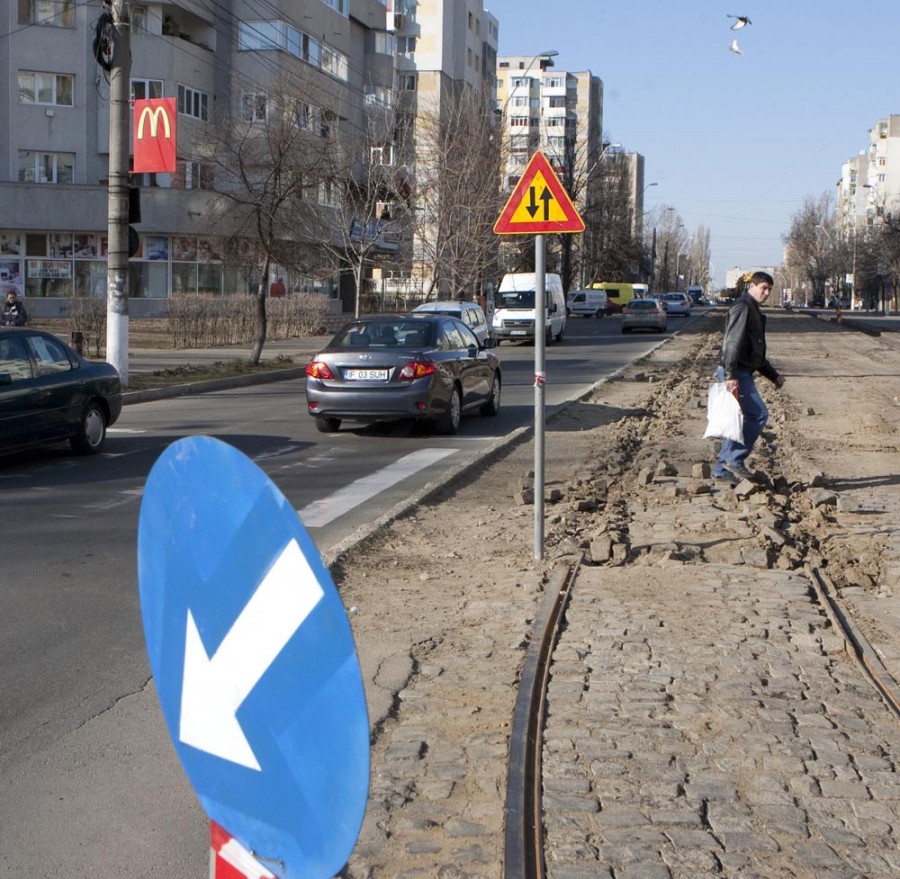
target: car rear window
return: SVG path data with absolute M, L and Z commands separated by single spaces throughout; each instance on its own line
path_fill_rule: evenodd
M 412 346 L 416 347 L 433 345 L 435 324 L 429 321 L 413 320 L 375 321 L 361 323 L 354 323 L 347 326 L 334 337 L 330 347 L 347 348 L 375 348 Z
M 657 307 L 657 302 L 650 300 L 633 300 L 627 307 L 634 311 L 655 311 Z

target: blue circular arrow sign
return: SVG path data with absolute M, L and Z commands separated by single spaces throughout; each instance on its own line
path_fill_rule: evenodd
M 175 442 L 159 457 L 148 478 L 141 507 L 138 538 L 138 572 L 143 621 L 149 658 L 163 712 L 178 755 L 206 813 L 280 879 L 333 876 L 344 865 L 357 839 L 367 800 L 369 772 L 369 729 L 361 674 L 346 613 L 329 574 L 293 508 L 263 471 L 235 448 L 209 437 L 192 437 Z

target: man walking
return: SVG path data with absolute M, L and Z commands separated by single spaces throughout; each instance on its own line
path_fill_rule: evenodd
M 766 272 L 758 271 L 751 276 L 747 287 L 729 310 L 722 346 L 718 380 L 724 380 L 727 390 L 736 394 L 743 416 L 743 443 L 724 438 L 713 472 L 715 478 L 732 482 L 736 479 L 754 479 L 756 475 L 746 467 L 746 461 L 768 419 L 768 410 L 755 385 L 754 373 L 759 372 L 779 388 L 783 387 L 784 379 L 769 362 L 766 356 L 765 319 L 760 307 L 770 295 L 774 279 Z

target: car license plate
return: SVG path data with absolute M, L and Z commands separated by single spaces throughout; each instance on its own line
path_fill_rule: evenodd
M 345 372 L 345 380 L 350 381 L 387 381 L 388 377 L 388 370 L 384 369 L 347 369 Z
M 511 330 L 509 335 L 522 335 L 522 336 L 526 335 L 526 331 L 524 330 Z

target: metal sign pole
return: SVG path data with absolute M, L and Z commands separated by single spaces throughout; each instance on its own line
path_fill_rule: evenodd
M 545 281 L 545 236 L 539 233 L 535 238 L 535 344 L 534 413 L 534 559 L 543 560 L 544 548 L 544 484 L 545 480 L 544 465 L 544 423 L 546 308 Z

